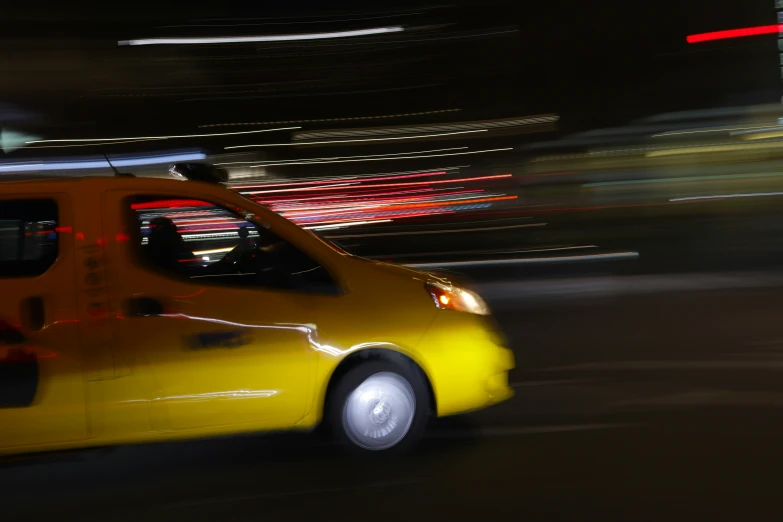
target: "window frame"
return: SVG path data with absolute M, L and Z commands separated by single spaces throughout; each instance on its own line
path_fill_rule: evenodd
M 145 271 L 153 273 L 157 276 L 182 283 L 205 285 L 217 288 L 292 294 L 307 296 L 339 297 L 347 293 L 342 279 L 317 253 L 313 254 L 311 250 L 300 246 L 299 242 L 293 241 L 285 232 L 280 233 L 279 228 L 265 221 L 257 212 L 248 210 L 234 203 L 218 199 L 211 195 L 160 192 L 139 192 L 127 194 L 120 198 L 121 204 L 121 221 L 127 227 L 129 240 L 129 250 L 132 260 L 138 263 Z M 258 228 L 265 228 L 314 261 L 326 272 L 333 285 L 333 291 L 309 291 L 261 286 L 230 285 L 209 280 L 210 278 L 193 278 L 182 276 L 160 269 L 148 260 L 141 247 L 142 237 L 140 223 L 135 210 L 130 205 L 140 199 L 152 199 L 150 198 L 169 199 L 189 199 L 208 203 L 245 221 Z M 252 215 L 258 219 L 249 219 L 244 213 Z
M 11 196 L 0 196 L 0 205 L 4 202 L 29 203 L 30 202 L 46 202 L 54 205 L 55 215 L 55 250 L 53 258 L 44 269 L 13 274 L 6 274 L 2 266 L 6 262 L 0 261 L 0 280 L 9 279 L 26 279 L 39 277 L 43 276 L 52 270 L 59 262 L 63 255 L 63 246 L 58 228 L 62 227 L 64 215 L 62 204 L 54 194 L 42 193 L 28 193 L 24 194 L 15 194 Z M 24 260 L 9 262 L 16 265 L 23 264 L 31 267 L 33 262 L 38 266 L 42 260 Z

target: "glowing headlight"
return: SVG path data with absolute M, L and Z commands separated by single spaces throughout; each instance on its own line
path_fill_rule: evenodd
M 438 283 L 427 283 L 426 287 L 432 298 L 438 308 L 483 315 L 489 315 L 490 311 L 487 305 L 481 297 L 474 292 L 464 289 Z

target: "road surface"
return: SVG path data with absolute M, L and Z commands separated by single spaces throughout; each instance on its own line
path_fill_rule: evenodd
M 299 435 L 246 436 L 9 459 L 0 464 L 1 520 L 169 521 L 405 520 L 524 520 L 537 521 L 780 520 L 783 513 L 781 470 L 783 466 L 783 288 L 756 287 L 679 291 L 663 286 L 660 291 L 581 293 L 539 300 L 495 290 L 493 304 L 520 366 L 511 375 L 518 396 L 506 403 L 473 415 L 434 422 L 430 434 L 413 454 L 394 460 L 348 458 L 322 437 Z

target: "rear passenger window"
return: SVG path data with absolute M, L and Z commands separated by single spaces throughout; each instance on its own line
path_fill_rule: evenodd
M 42 274 L 52 266 L 58 256 L 58 238 L 57 234 L 58 218 L 58 208 L 55 201 L 43 199 L 27 199 L 25 200 L 0 200 L 0 278 L 34 276 Z

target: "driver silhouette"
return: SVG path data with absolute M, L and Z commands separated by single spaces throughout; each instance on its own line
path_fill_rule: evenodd
M 179 233 L 177 227 L 170 218 L 163 217 L 157 217 L 150 221 L 150 231 L 149 240 L 146 251 L 148 259 L 157 266 L 166 270 L 179 272 L 182 271 L 181 262 L 192 260 L 196 256 L 187 247 L 184 240 Z

